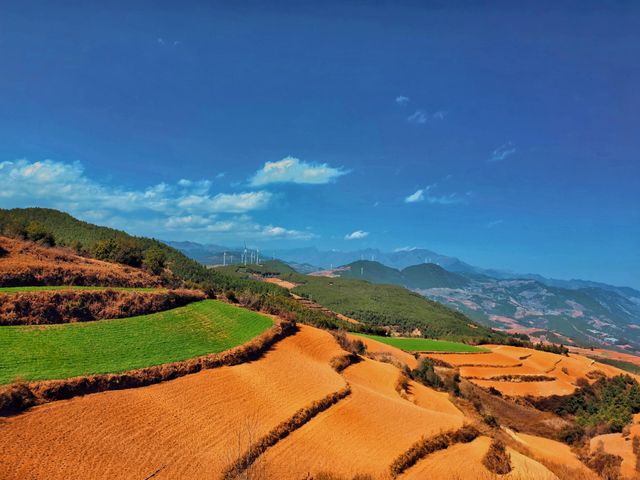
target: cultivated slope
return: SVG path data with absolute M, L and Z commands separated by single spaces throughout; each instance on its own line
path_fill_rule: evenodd
M 255 440 L 308 404 L 344 387 L 344 379 L 329 367 L 329 360 L 342 352 L 331 335 L 326 332 L 303 326 L 299 333 L 282 341 L 259 361 L 205 371 L 149 387 L 100 393 L 46 405 L 0 422 L 0 478 L 20 480 L 27 478 L 49 479 L 88 478 L 118 479 L 145 478 L 159 470 L 155 478 L 213 478 L 235 459 Z
M 161 285 L 160 279 L 140 269 L 129 267 L 124 265 L 105 262 L 77 255 L 68 249 L 44 247 L 32 242 L 8 238 L 0 236 L 0 247 L 5 253 L 0 258 L 0 286 L 69 285 L 87 285 L 125 287 L 156 287 Z

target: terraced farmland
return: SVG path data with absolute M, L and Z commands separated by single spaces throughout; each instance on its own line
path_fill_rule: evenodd
M 107 290 L 126 291 L 149 292 L 157 292 L 166 291 L 166 288 L 146 287 L 116 287 L 94 286 L 80 286 L 71 285 L 67 286 L 30 286 L 8 287 L 0 287 L 0 294 L 5 294 L 42 291 L 100 291 Z
M 470 345 L 456 342 L 444 341 L 421 338 L 387 337 L 363 334 L 357 334 L 357 335 L 399 348 L 399 349 L 411 352 L 467 352 L 472 353 L 487 352 L 488 350 Z
M 201 355 L 223 351 L 245 342 L 258 335 L 272 325 L 271 319 L 263 315 L 214 300 L 205 300 L 168 311 L 128 318 L 72 324 L 28 326 L 8 326 L 0 328 L 0 384 L 9 383 L 18 377 L 27 380 L 59 379 L 76 376 L 112 372 L 118 372 L 192 358 Z

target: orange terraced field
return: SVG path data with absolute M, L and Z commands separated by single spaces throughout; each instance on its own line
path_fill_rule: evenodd
M 109 391 L 51 403 L 0 421 L 0 476 L 3 480 L 42 479 L 221 479 L 221 474 L 249 448 L 280 425 L 289 425 L 296 413 L 350 385 L 351 392 L 295 426 L 263 450 L 250 470 L 261 479 L 303 479 L 327 471 L 350 478 L 361 473 L 371 475 L 374 480 L 390 479 L 390 465 L 418 441 L 478 420 L 464 416 L 447 392 L 439 392 L 410 380 L 404 390 L 397 388 L 401 370 L 393 364 L 365 358 L 338 373 L 329 366 L 332 359 L 345 354 L 329 332 L 301 325 L 299 332 L 280 341 L 259 360 L 230 367 L 212 369 L 151 386 L 118 391 Z M 487 479 L 496 478 L 481 463 L 492 439 L 482 436 L 468 444 L 455 444 L 425 456 L 399 477 L 409 479 L 436 478 Z M 583 467 L 567 446 L 548 439 L 510 431 L 512 442 L 509 448 L 513 472 L 499 478 L 517 480 L 557 479 L 543 463 L 562 463 L 579 470 Z M 556 365 L 557 358 L 510 349 L 505 352 L 469 355 L 439 355 L 484 363 L 487 358 L 498 364 L 515 358 L 532 364 L 521 367 L 525 372 Z M 397 363 L 412 363 L 416 358 L 391 346 L 365 339 L 370 352 L 387 354 Z M 534 383 L 496 382 L 502 388 L 540 388 Z M 577 371 L 586 362 L 581 358 L 570 358 L 566 364 Z M 501 367 L 465 367 L 478 374 Z M 619 448 L 613 439 L 604 438 L 609 449 Z M 554 382 L 542 382 L 558 390 Z
M 633 478 L 637 478 L 638 472 L 636 469 L 636 456 L 633 451 L 632 442 L 632 438 L 636 436 L 640 437 L 640 414 L 634 415 L 633 423 L 629 429 L 629 435 L 624 435 L 621 433 L 615 433 L 600 435 L 591 439 L 590 444 L 590 448 L 591 452 L 595 452 L 600 446 L 608 453 L 622 457 L 621 474 L 626 477 Z
M 433 454 L 422 460 L 399 477 L 403 480 L 446 479 L 491 480 L 498 478 L 509 480 L 553 480 L 558 478 L 551 471 L 541 464 L 509 448 L 507 450 L 511 456 L 513 469 L 509 474 L 497 476 L 485 468 L 481 460 L 492 442 L 490 438 L 482 436 L 468 444 L 458 444 Z
M 270 478 L 304 478 L 304 474 L 329 470 L 342 475 L 352 476 L 359 473 L 372 475 L 377 478 L 386 474 L 392 461 L 422 436 L 436 434 L 443 430 L 459 428 L 463 423 L 462 413 L 446 413 L 421 407 L 408 400 L 402 399 L 393 387 L 399 371 L 391 365 L 366 360 L 348 368 L 344 375 L 351 385 L 354 393 L 329 410 L 321 414 L 268 451 L 264 458 Z
M 257 438 L 307 404 L 344 387 L 344 379 L 328 366 L 329 359 L 341 351 L 329 333 L 303 326 L 299 333 L 282 341 L 263 358 L 255 362 L 205 371 L 169 382 L 148 387 L 95 394 L 38 407 L 21 415 L 3 420 L 0 424 L 0 477 L 4 480 L 89 478 L 117 479 L 134 478 L 143 479 L 160 469 L 154 478 L 163 479 L 186 478 L 212 478 L 247 446 L 249 437 Z
M 528 449 L 537 457 L 541 457 L 555 463 L 565 465 L 582 472 L 588 473 L 588 469 L 576 456 L 569 446 L 563 443 L 549 439 L 537 436 L 519 433 L 506 429 L 510 436 L 520 444 Z
M 483 366 L 510 367 L 519 366 L 522 362 L 519 360 L 515 360 L 510 357 L 498 353 L 490 352 L 485 353 L 462 353 L 440 354 L 425 354 L 430 358 L 438 359 L 455 367 L 460 366 Z
M 428 357 L 446 362 L 455 367 L 459 367 L 461 376 L 467 378 L 477 385 L 486 388 L 492 387 L 509 396 L 532 396 L 536 397 L 571 394 L 575 390 L 578 379 L 582 378 L 592 381 L 599 375 L 613 376 L 626 373 L 615 367 L 599 363 L 584 356 L 572 353 L 566 356 L 527 348 L 499 345 L 482 345 L 491 351 L 490 353 L 468 354 L 427 354 Z M 540 378 L 535 381 L 524 381 L 533 376 L 541 376 L 547 378 Z

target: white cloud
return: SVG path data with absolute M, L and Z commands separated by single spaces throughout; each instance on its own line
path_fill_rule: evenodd
M 448 112 L 446 111 L 437 111 L 433 113 L 428 113 L 423 110 L 416 110 L 413 114 L 406 118 L 409 123 L 420 124 L 424 124 L 431 120 L 443 120 Z
M 417 249 L 417 247 L 404 246 L 406 247 L 401 247 L 394 249 L 394 252 L 408 252 L 413 251 Z
M 455 193 L 450 194 L 442 195 L 428 195 L 426 198 L 427 202 L 431 204 L 447 205 L 462 204 L 467 204 L 467 199 Z
M 357 230 L 353 232 L 344 236 L 345 240 L 357 240 L 362 239 L 368 236 L 370 232 L 361 231 L 363 230 Z
M 496 162 L 501 161 L 512 155 L 516 153 L 516 149 L 514 145 L 510 140 L 493 151 L 488 161 L 491 162 Z
M 250 181 L 251 186 L 261 186 L 274 183 L 320 184 L 326 184 L 349 172 L 341 168 L 337 168 L 331 167 L 327 164 L 315 164 L 305 162 L 293 157 L 289 156 L 279 161 L 271 162 L 266 162 L 263 167 L 254 174 Z
M 273 201 L 274 193 L 262 190 L 233 193 L 212 193 L 212 182 L 206 179 L 196 180 L 180 179 L 175 184 L 161 183 L 140 189 L 125 188 L 98 182 L 88 177 L 80 163 L 68 163 L 49 160 L 33 162 L 23 159 L 21 160 L 0 162 L 0 207 L 42 206 L 63 210 L 83 219 L 141 234 L 160 236 L 166 232 L 227 233 L 231 236 L 243 235 L 252 239 L 287 238 L 300 239 L 311 238 L 313 234 L 271 225 L 260 225 L 252 220 L 246 213 L 264 209 Z
M 467 197 L 471 196 L 472 192 L 468 192 L 464 195 L 460 195 L 457 193 L 442 194 L 438 195 L 431 193 L 438 186 L 435 183 L 418 190 L 404 199 L 405 203 L 416 203 L 425 201 L 430 204 L 443 205 L 465 204 L 468 203 Z
M 400 95 L 395 98 L 395 102 L 399 105 L 405 105 L 409 103 L 410 99 L 409 97 L 401 95 Z
M 425 198 L 424 193 L 424 189 L 418 189 L 416 192 L 410 195 L 405 198 L 405 203 L 414 203 L 424 201 Z
M 413 114 L 406 118 L 409 123 L 423 124 L 427 122 L 427 116 L 425 112 L 421 110 L 416 110 Z
M 492 221 L 488 222 L 487 221 L 486 227 L 488 228 L 492 228 L 505 222 L 503 221 L 505 220 L 500 219 Z

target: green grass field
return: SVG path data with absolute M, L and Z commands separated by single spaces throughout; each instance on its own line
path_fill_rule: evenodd
M 74 376 L 123 371 L 186 359 L 210 353 L 220 352 L 246 342 L 264 331 L 272 325 L 271 319 L 263 315 L 214 300 L 205 300 L 168 311 L 130 318 L 45 326 L 12 326 L 0 327 L 0 384 L 10 383 L 18 377 L 27 380 L 61 379 Z
M 375 340 L 409 352 L 422 351 L 453 352 L 488 352 L 489 350 L 461 343 L 420 338 L 386 337 L 362 334 L 357 335 Z
M 128 287 L 115 287 L 93 286 L 23 286 L 19 287 L 0 287 L 0 294 L 5 293 L 14 293 L 38 291 L 57 291 L 80 290 L 105 290 L 109 289 L 111 290 L 134 291 L 164 291 L 164 288 L 146 288 L 140 287 L 136 288 Z

